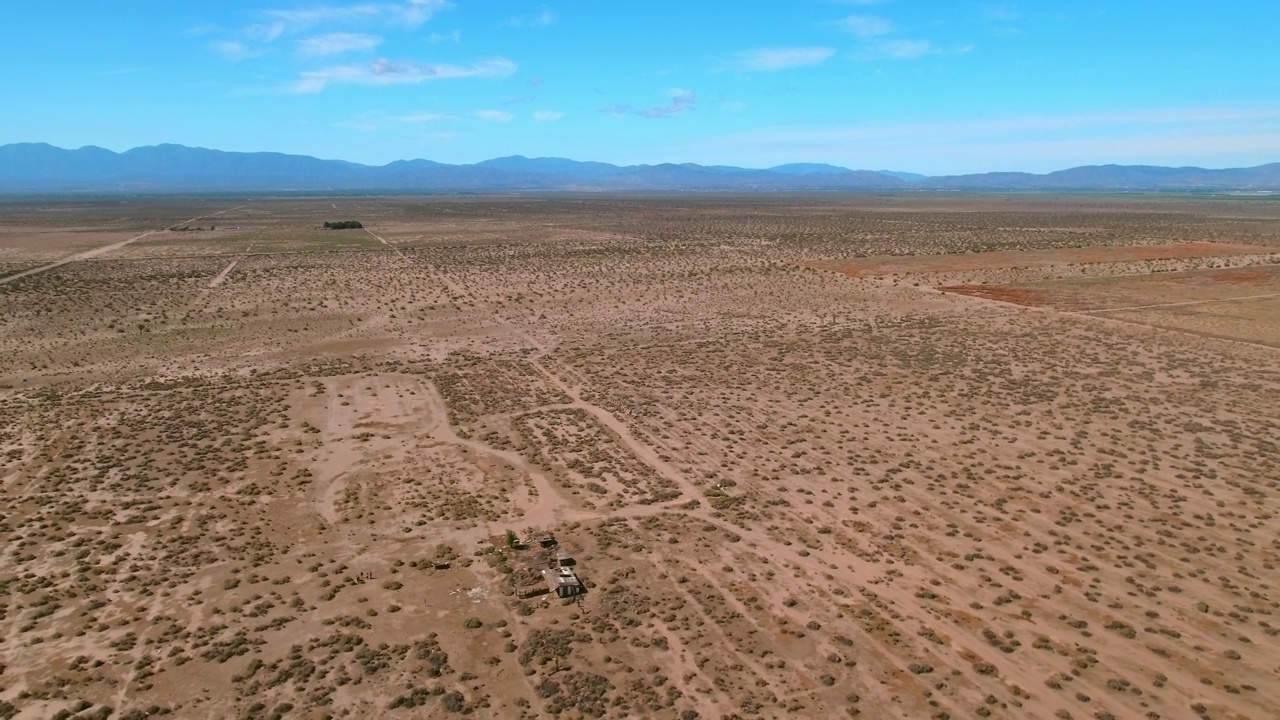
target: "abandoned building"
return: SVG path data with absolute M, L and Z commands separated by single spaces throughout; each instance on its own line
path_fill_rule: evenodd
M 579 579 L 573 571 L 564 567 L 543 569 L 542 574 L 547 583 L 550 590 L 559 598 L 571 598 L 585 593 L 585 588 Z

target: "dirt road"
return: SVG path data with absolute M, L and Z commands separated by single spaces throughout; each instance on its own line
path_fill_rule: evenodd
M 45 265 L 8 276 L 0 279 L 0 285 L 6 284 L 22 278 L 55 269 L 72 262 L 94 258 L 126 246 L 138 240 L 164 231 L 164 229 L 159 229 L 146 232 L 131 238 L 108 245 L 72 255 Z M 248 203 L 206 215 L 193 218 L 166 226 L 183 225 L 205 218 L 215 216 L 244 207 Z

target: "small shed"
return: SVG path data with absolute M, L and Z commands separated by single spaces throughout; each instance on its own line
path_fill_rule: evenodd
M 565 567 L 543 569 L 542 574 L 548 585 L 550 591 L 560 598 L 571 598 L 585 593 L 585 588 L 574 572 Z

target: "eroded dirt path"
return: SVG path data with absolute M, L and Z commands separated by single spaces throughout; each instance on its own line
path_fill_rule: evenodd
M 383 245 L 393 250 L 399 256 L 404 258 L 404 253 L 396 246 L 392 245 L 384 238 L 374 233 L 371 229 L 365 228 L 365 231 L 371 236 L 379 241 Z
M 212 289 L 217 287 L 225 282 L 229 275 L 240 262 L 251 254 L 253 246 L 252 241 L 246 248 L 242 255 L 234 259 L 216 276 L 209 282 L 208 289 Z
M 461 437 L 449 423 L 446 406 L 436 386 L 425 378 L 409 375 L 387 375 L 379 377 L 382 395 L 372 398 L 360 394 L 358 387 L 362 381 L 358 376 L 339 376 L 317 381 L 321 390 L 310 398 L 323 397 L 324 407 L 313 407 L 310 414 L 321 447 L 309 463 L 314 477 L 311 499 L 316 514 L 332 527 L 343 521 L 336 504 L 364 471 L 376 473 L 379 466 L 414 468 L 415 456 L 442 445 L 455 447 L 475 455 L 504 463 L 529 482 L 533 488 L 518 509 L 523 522 L 542 526 L 595 517 L 572 508 L 545 474 L 516 452 L 496 448 L 479 441 Z M 399 445 L 363 443 L 355 434 L 371 426 L 368 418 L 375 418 L 380 431 L 387 431 Z M 481 523 L 467 536 L 479 540 L 495 532 L 488 523 Z M 405 395 L 412 392 L 413 401 L 388 402 L 381 398 L 398 391 Z
M 537 491 L 537 500 L 529 507 L 523 509 L 522 520 L 536 525 L 549 526 L 567 518 L 568 505 L 544 474 L 525 460 L 519 453 L 498 449 L 481 442 L 459 437 L 448 421 L 448 413 L 443 399 L 433 382 L 422 379 L 417 379 L 433 406 L 433 420 L 427 430 L 433 438 L 440 442 L 466 448 L 478 453 L 502 460 L 530 479 Z

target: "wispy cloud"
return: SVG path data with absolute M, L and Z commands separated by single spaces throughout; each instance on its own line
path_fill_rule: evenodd
M 403 7 L 400 12 L 404 22 L 410 26 L 415 27 L 431 19 L 436 13 L 453 7 L 452 3 L 447 0 L 409 0 L 407 7 Z
M 513 113 L 497 110 L 479 110 L 473 114 L 478 118 L 486 121 L 503 123 L 510 122 L 514 117 Z
M 890 20 L 881 17 L 865 15 L 851 15 L 834 22 L 834 24 L 862 38 L 879 36 L 887 34 L 893 31 L 894 25 Z
M 540 122 L 552 122 L 557 121 L 565 117 L 565 113 L 558 111 L 541 110 L 533 112 L 532 116 L 535 121 Z
M 833 56 L 836 51 L 827 47 L 777 47 L 773 48 L 761 48 L 743 51 L 736 54 L 734 65 L 740 69 L 752 71 L 773 71 L 818 65 Z
M 259 23 L 248 26 L 242 30 L 241 34 L 248 39 L 258 42 L 269 43 L 277 39 L 284 34 L 286 27 L 284 22 L 276 21 L 266 23 Z
M 430 123 L 458 119 L 457 113 L 441 112 L 417 112 L 400 115 L 390 116 L 386 119 L 399 123 L 408 124 L 417 124 Z
M 428 21 L 441 11 L 454 7 L 450 0 L 409 0 L 400 3 L 378 2 L 365 2 L 347 5 L 325 5 L 299 9 L 267 10 L 262 14 L 271 20 L 281 23 L 290 31 L 304 30 L 323 23 L 350 22 L 365 20 L 389 20 L 412 27 L 416 27 Z
M 939 47 L 927 40 L 892 39 L 870 43 L 865 47 L 862 59 L 912 60 L 926 56 L 939 55 L 962 55 L 972 52 L 975 46 L 973 44 L 946 48 Z
M 538 15 L 529 17 L 523 16 L 514 16 L 509 19 L 508 24 L 513 27 L 530 27 L 537 28 L 548 27 L 557 23 L 557 16 L 551 10 L 544 8 Z
M 731 112 L 735 113 L 744 111 L 747 107 L 746 103 L 739 101 L 726 101 L 719 104 L 719 109 L 726 112 Z
M 318 6 L 300 9 L 278 10 L 266 10 L 261 14 L 269 20 L 268 26 L 278 27 L 281 34 L 287 29 L 291 31 L 303 31 L 320 24 L 338 22 L 349 22 L 373 19 L 387 12 L 391 6 L 369 3 L 363 3 L 358 5 L 336 6 Z
M 383 112 L 374 111 L 361 113 L 350 120 L 337 123 L 338 127 L 345 127 L 367 132 L 373 132 L 383 130 L 391 126 L 404 125 L 419 125 L 456 120 L 459 116 L 455 113 L 427 111 L 409 113 L 397 115 L 390 115 Z
M 461 41 L 461 32 L 456 29 L 448 33 L 432 33 L 426 37 L 428 43 L 435 44 L 450 42 L 458 45 Z
M 317 70 L 303 72 L 291 89 L 293 93 L 306 94 L 318 93 L 332 84 L 354 84 L 370 86 L 381 86 L 401 84 L 417 84 L 429 81 L 466 78 L 493 78 L 509 76 L 517 70 L 517 64 L 505 58 L 492 58 L 465 65 L 436 63 L 396 62 L 385 59 L 362 65 L 339 65 Z
M 981 10 L 981 19 L 987 23 L 995 34 L 1001 36 L 1016 36 L 1023 33 L 1017 23 L 1021 18 L 1020 12 L 1015 8 L 1007 4 L 984 5 Z
M 182 31 L 181 35 L 192 36 L 207 36 L 221 32 L 223 30 L 218 25 L 211 23 L 199 23 Z
M 1007 4 L 993 4 L 982 7 L 982 15 L 983 19 L 989 22 L 1004 23 L 1012 22 L 1020 18 L 1020 13 L 1013 7 Z
M 653 119 L 661 119 L 673 117 L 695 109 L 696 103 L 696 94 L 690 90 L 679 88 L 674 88 L 668 91 L 670 101 L 666 104 L 645 108 L 637 108 L 627 105 L 612 105 L 602 108 L 601 112 L 614 115 L 633 115 Z
M 897 34 L 898 27 L 891 19 L 875 15 L 855 14 L 831 22 L 830 24 L 846 31 L 860 39 L 860 50 L 852 53 L 854 57 L 859 57 L 864 60 L 888 59 L 895 60 L 910 60 L 928 55 L 965 53 L 974 49 L 971 45 L 945 50 L 938 47 L 929 40 L 898 37 L 888 37 Z M 873 4 L 867 2 L 858 4 Z
M 377 47 L 383 40 L 379 36 L 359 33 L 332 33 L 299 40 L 297 44 L 299 54 L 309 57 L 317 57 L 338 54 L 346 52 L 364 50 L 371 50 Z
M 402 2 L 363 2 L 352 4 L 321 5 L 290 9 L 268 9 L 257 14 L 262 21 L 242 29 L 242 34 L 249 39 L 265 42 L 270 42 L 284 35 L 304 32 L 317 26 L 326 24 L 387 23 L 415 28 L 428 21 L 440 11 L 453 7 L 449 0 L 406 0 Z
M 275 41 L 334 26 L 335 31 L 296 41 L 297 54 L 306 57 L 320 57 L 356 50 L 369 50 L 381 43 L 380 36 L 362 32 L 353 32 L 354 28 L 371 26 L 411 31 L 441 11 L 453 7 L 451 0 L 401 0 L 393 1 L 321 5 L 287 9 L 265 9 L 254 13 L 254 22 L 235 31 L 222 31 L 211 25 L 196 26 L 186 34 L 207 34 L 223 32 L 225 40 L 211 44 L 214 50 L 231 59 L 238 60 L 265 53 Z M 460 41 L 460 34 L 455 30 L 451 35 L 438 37 Z
M 227 40 L 225 41 L 215 41 L 210 44 L 213 50 L 225 58 L 232 61 L 240 61 L 253 56 L 257 53 L 252 50 L 244 43 L 238 40 Z
M 871 49 L 874 54 L 886 58 L 902 60 L 914 59 L 932 53 L 938 52 L 928 40 L 902 40 L 887 40 L 876 43 Z

